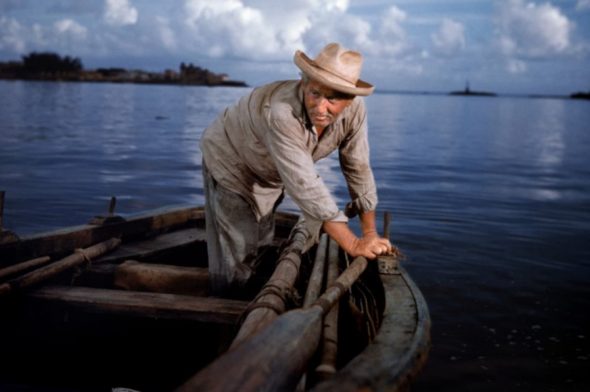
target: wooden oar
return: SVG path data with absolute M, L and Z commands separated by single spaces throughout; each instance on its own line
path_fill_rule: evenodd
M 389 240 L 390 234 L 390 230 L 391 214 L 389 211 L 385 211 L 387 212 L 384 212 L 383 234 L 383 237 Z
M 309 234 L 304 230 L 299 230 L 297 225 L 290 234 L 289 243 L 280 256 L 277 266 L 269 280 L 265 285 L 254 302 L 253 306 L 249 308 L 245 319 L 231 345 L 230 349 L 235 347 L 256 333 L 274 320 L 277 316 L 285 311 L 285 301 L 283 295 L 292 289 L 299 274 L 299 270 L 301 262 L 301 255 L 305 250 Z
M 178 388 L 179 392 L 208 391 L 274 391 L 293 390 L 304 372 L 308 361 L 313 355 L 319 343 L 323 317 L 360 276 L 367 266 L 367 259 L 358 256 L 353 262 L 313 305 L 305 309 L 297 309 L 286 312 L 257 334 L 226 353 Z
M 22 262 L 15 264 L 11 266 L 0 269 L 0 279 L 12 275 L 22 272 L 28 269 L 46 264 L 52 259 L 48 256 L 41 257 Z
M 326 259 L 327 247 L 329 240 L 327 233 L 323 233 L 320 238 L 320 240 L 317 248 L 312 271 L 304 298 L 303 305 L 304 308 L 312 305 L 314 301 L 316 301 L 320 294 L 322 289 L 324 278 Z
M 338 327 L 339 305 L 337 302 L 326 315 L 323 322 L 322 350 L 320 364 L 315 368 L 315 373 L 318 380 L 325 380 L 332 376 L 336 371 L 336 364 L 338 349 Z M 338 244 L 333 240 L 331 240 L 329 250 L 327 281 L 328 286 L 332 285 L 338 276 L 339 248 Z
M 12 242 L 18 241 L 18 237 L 12 232 L 3 228 L 3 213 L 4 207 L 5 191 L 1 189 L 0 194 L 0 244 L 6 244 Z
M 55 262 L 20 276 L 0 285 L 0 296 L 4 295 L 11 292 L 21 290 L 37 284 L 58 274 L 66 270 L 91 261 L 91 259 L 95 258 L 117 247 L 122 241 L 117 238 L 113 238 L 84 249 L 76 250 L 73 254 Z
M 328 242 L 332 242 L 326 233 L 324 233 L 320 236 L 320 240 L 317 248 L 311 275 L 305 295 L 302 308 L 306 308 L 312 305 L 318 298 L 322 290 L 324 281 Z M 304 373 L 296 388 L 296 392 L 304 391 L 307 380 L 307 375 Z

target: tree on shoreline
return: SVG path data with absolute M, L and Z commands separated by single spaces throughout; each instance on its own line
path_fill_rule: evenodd
M 55 53 L 48 52 L 36 53 L 38 52 L 33 52 L 28 55 L 22 57 L 22 66 L 21 71 L 26 74 L 47 74 L 51 75 L 66 74 L 76 74 L 83 70 L 83 66 L 81 60 L 78 58 L 73 58 L 69 56 L 62 57 Z

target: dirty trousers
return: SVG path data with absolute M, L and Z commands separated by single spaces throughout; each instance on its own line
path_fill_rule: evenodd
M 254 273 L 258 260 L 258 249 L 263 246 L 271 244 L 274 234 L 274 213 L 272 212 L 258 221 L 251 207 L 246 200 L 239 195 L 221 186 L 211 175 L 203 162 L 203 171 L 205 198 L 205 209 L 210 289 L 213 296 L 224 296 L 237 292 L 246 285 Z

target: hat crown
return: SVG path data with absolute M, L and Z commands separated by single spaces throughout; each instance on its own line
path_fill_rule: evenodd
M 316 58 L 312 60 L 299 50 L 295 51 L 294 62 L 306 76 L 335 90 L 346 94 L 366 96 L 371 94 L 374 90 L 374 86 L 360 79 L 360 75 L 363 61 L 362 56 L 359 52 L 345 49 L 338 43 L 330 43 L 323 48 Z
M 355 86 L 358 80 L 359 80 L 362 66 L 362 55 L 358 52 L 351 50 L 347 50 L 337 43 L 330 43 L 324 47 L 314 60 L 316 65 L 348 82 Z

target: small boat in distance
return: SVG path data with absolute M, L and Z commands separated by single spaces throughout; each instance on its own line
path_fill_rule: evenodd
M 406 390 L 426 361 L 430 346 L 430 320 L 427 306 L 421 292 L 394 256 L 382 256 L 375 262 L 359 258 L 352 260 L 324 234 L 319 243 L 306 250 L 306 234 L 297 227 L 297 215 L 277 212 L 275 239 L 257 268 L 257 281 L 238 298 L 209 297 L 204 209 L 198 206 L 174 206 L 125 217 L 114 215 L 114 201 L 107 216 L 93 218 L 92 223 L 20 238 L 16 234 L 0 244 L 0 299 L 2 350 L 7 360 L 0 369 L 0 391 L 72 391 L 77 390 L 196 391 L 211 381 L 217 390 L 269 390 Z
M 481 91 L 473 91 L 471 90 L 469 84 L 469 80 L 468 82 L 467 80 L 465 89 L 461 91 L 453 91 L 449 93 L 449 95 L 462 96 L 487 96 L 494 97 L 498 95 L 496 93 Z

